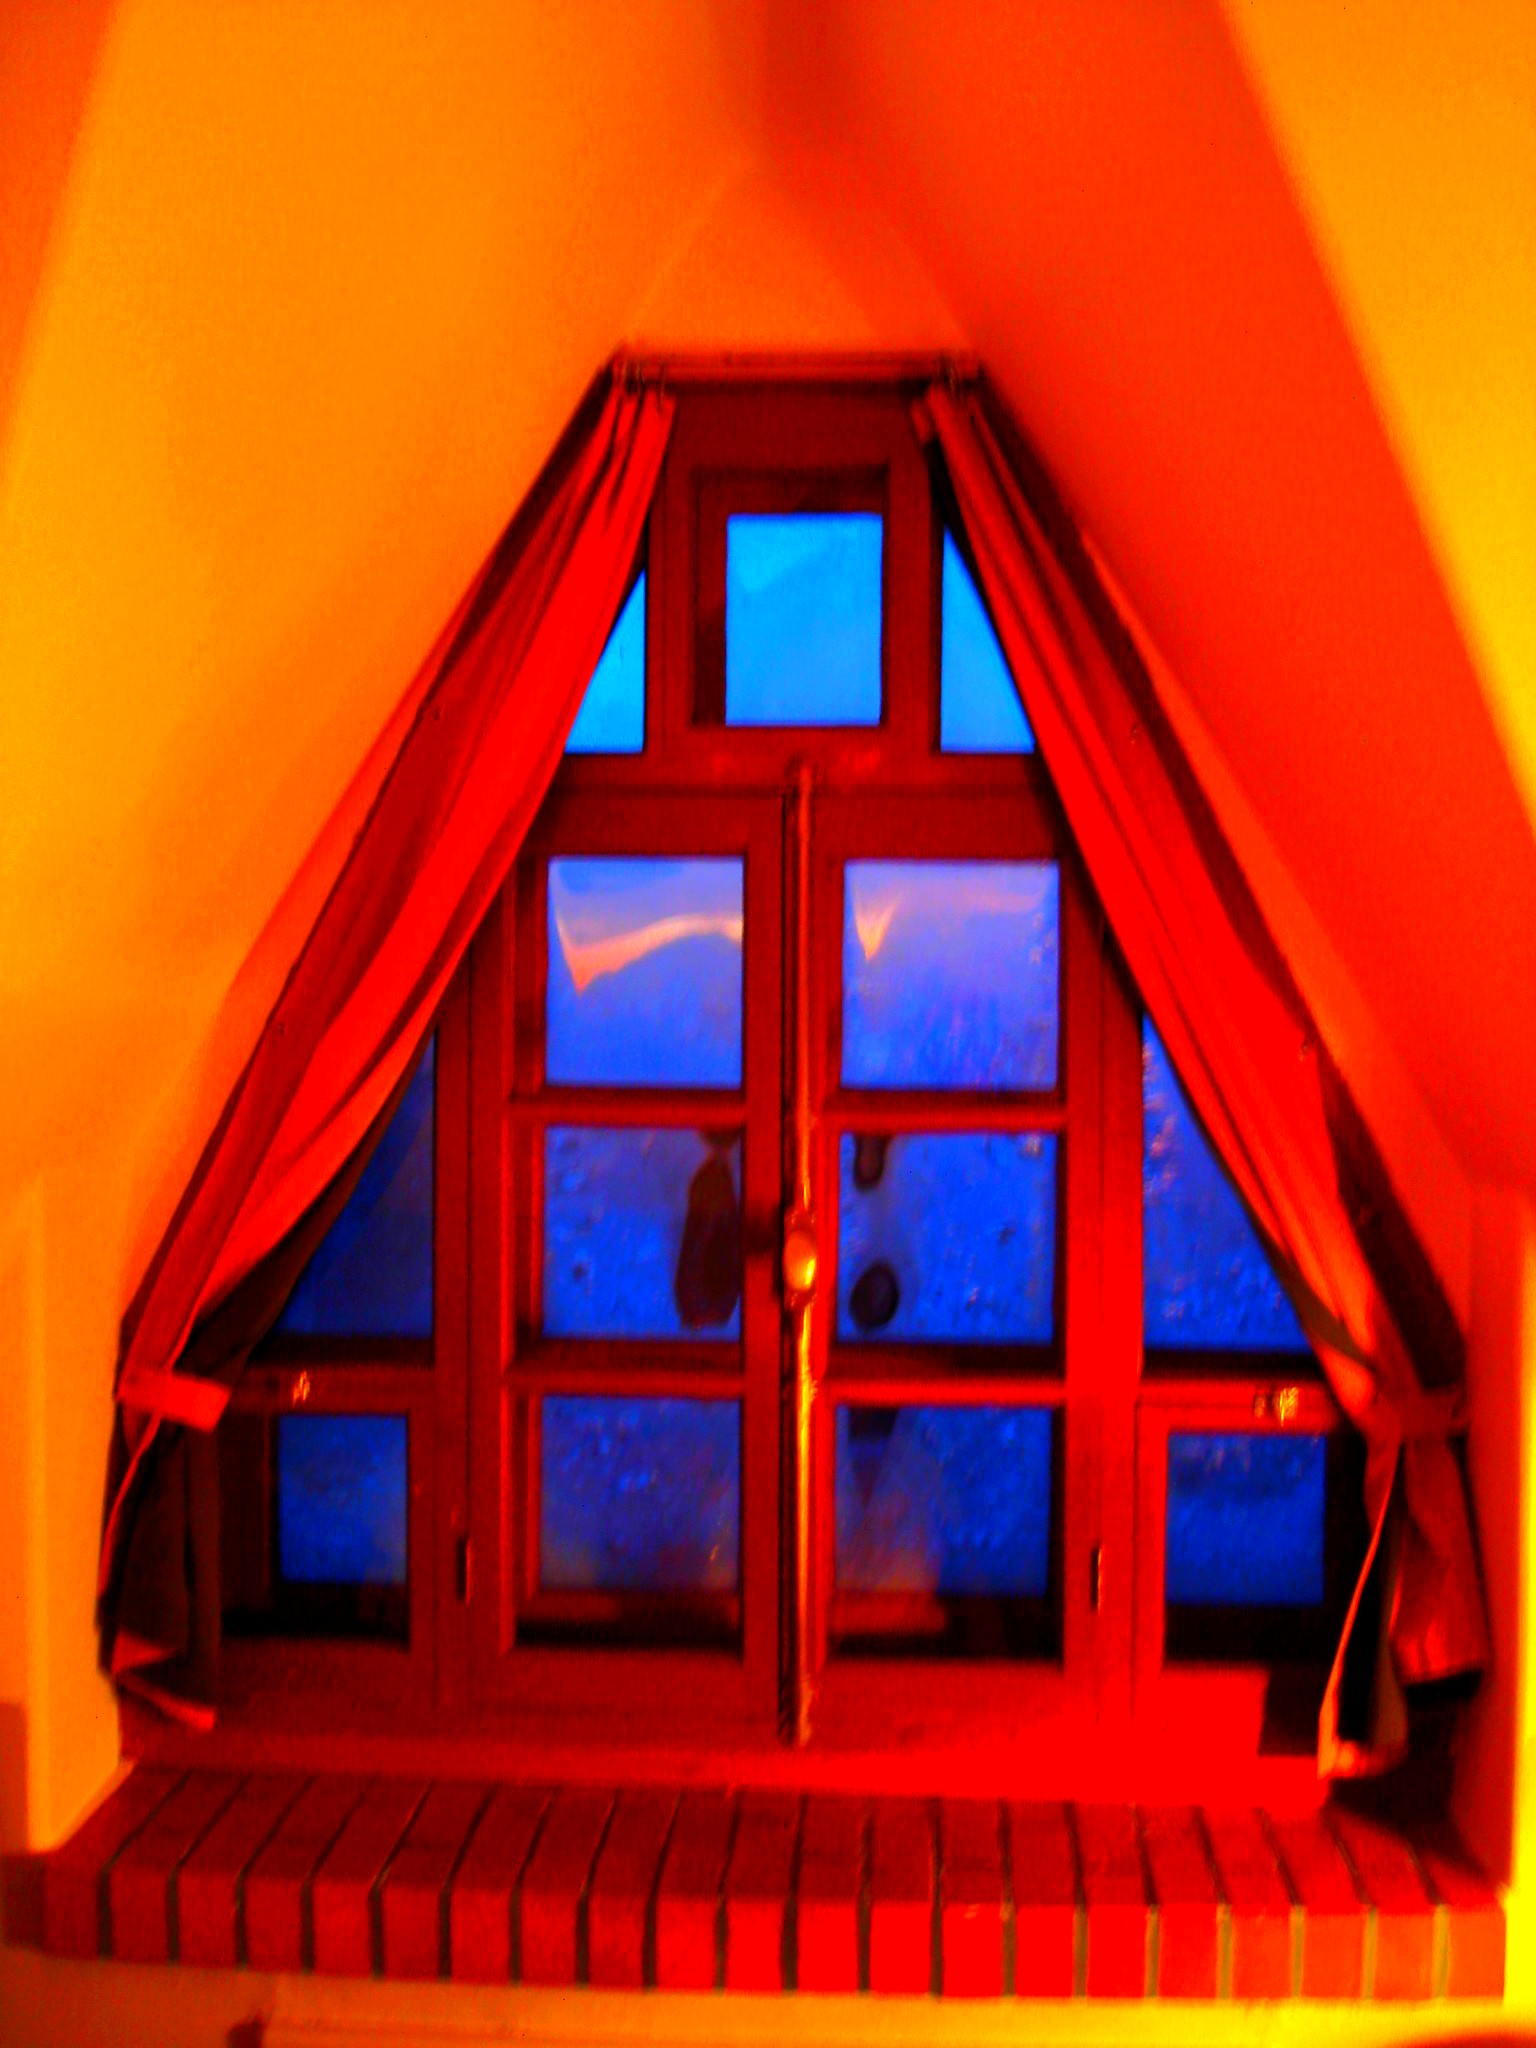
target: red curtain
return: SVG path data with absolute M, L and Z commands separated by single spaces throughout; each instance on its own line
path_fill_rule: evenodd
M 1459 1331 L 1396 1202 L 1374 1149 L 1157 702 L 1143 667 L 1059 501 L 1003 411 L 983 389 L 935 386 L 916 412 L 920 437 L 937 443 L 988 605 L 1064 813 L 1134 979 L 1204 1127 L 1264 1236 L 1340 1405 L 1365 1438 L 1371 1544 L 1323 1705 L 1319 1763 L 1336 1774 L 1379 1768 L 1402 1750 L 1406 1720 L 1400 1686 L 1479 1670 L 1488 1658 L 1485 1613 L 1456 1438 L 1463 1429 L 1464 1362 Z M 1362 1727 L 1340 1728 L 1341 1693 L 1349 1667 L 1364 1671 L 1370 1709 Z M 1378 1657 L 1363 1616 L 1377 1595 L 1391 1658 Z
M 529 498 L 478 575 L 411 692 L 422 699 L 414 721 L 125 1320 L 117 1382 L 118 1417 L 98 1579 L 105 1663 L 116 1676 L 169 1666 L 187 1658 L 194 1609 L 185 1431 L 211 1432 L 245 1356 L 280 1308 L 296 1255 L 338 1205 L 404 1084 L 449 981 L 508 870 L 549 784 L 631 572 L 670 430 L 672 400 L 607 373 L 596 383 Z

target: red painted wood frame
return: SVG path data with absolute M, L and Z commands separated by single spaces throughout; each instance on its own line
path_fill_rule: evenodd
M 464 1466 L 467 1321 L 469 1012 L 467 974 L 458 975 L 436 1023 L 434 1131 L 434 1275 L 432 1336 L 422 1341 L 281 1335 L 269 1337 L 235 1389 L 224 1429 L 255 1417 L 273 1427 L 284 1414 L 395 1415 L 407 1422 L 407 1624 L 404 1642 L 283 1634 L 279 1617 L 271 1630 L 225 1631 L 219 1649 L 219 1691 L 226 1715 L 312 1724 L 314 1697 L 326 1700 L 325 1711 L 377 1726 L 463 1700 L 463 1613 L 458 1598 L 459 1548 L 468 1516 Z M 270 1514 L 269 1498 L 257 1511 Z
M 608 1731 L 718 1734 L 723 1725 L 773 1727 L 777 1711 L 780 1313 L 777 1296 L 782 972 L 780 804 L 770 799 L 720 799 L 674 791 L 659 803 L 628 792 L 602 801 L 575 791 L 550 797 L 474 957 L 472 1422 L 470 1452 L 475 1590 L 471 1630 L 474 1697 L 590 1715 Z M 544 1083 L 547 875 L 551 857 L 630 855 L 740 859 L 743 869 L 742 1086 L 732 1089 L 549 1086 Z M 558 1391 L 729 1399 L 741 1404 L 741 1571 L 737 1596 L 693 1601 L 693 1619 L 728 1639 L 723 1647 L 618 1647 L 610 1638 L 688 1621 L 685 1603 L 592 1592 L 553 1597 L 538 1586 L 538 1405 Z M 551 1126 L 699 1129 L 741 1137 L 744 1263 L 740 1339 L 581 1340 L 542 1335 L 543 1136 Z
M 1040 1129 L 1058 1141 L 1057 1335 L 1051 1351 L 979 1360 L 914 1347 L 832 1345 L 820 1314 L 812 1620 L 819 1769 L 827 1780 L 967 1792 L 1300 1801 L 1318 1796 L 1310 1759 L 1255 1764 L 1253 1707 L 1262 1672 L 1161 1668 L 1162 1500 L 1153 1445 L 1189 1389 L 1178 1359 L 1141 1360 L 1141 1086 L 1138 1006 L 1063 832 L 1043 767 L 1034 756 L 946 755 L 939 750 L 942 519 L 907 413 L 916 383 L 756 385 L 727 376 L 680 391 L 675 428 L 641 558 L 647 580 L 645 750 L 636 756 L 571 756 L 438 1024 L 436 1329 L 430 1366 L 385 1347 L 271 1343 L 236 1395 L 237 1413 L 275 1416 L 295 1404 L 410 1413 L 410 1647 L 265 1641 L 223 1646 L 224 1732 L 198 1753 L 306 1759 L 346 1729 L 368 1730 L 372 1766 L 543 1767 L 586 1743 L 594 1767 L 645 1769 L 659 1738 L 677 1755 L 693 1746 L 742 1779 L 794 1770 L 776 1746 L 789 1614 L 778 1559 L 793 1522 L 779 1406 L 784 1336 L 777 1277 L 787 1037 L 785 799 L 797 762 L 814 769 L 814 1083 L 823 1282 L 836 1273 L 836 1138 L 843 1129 Z M 861 1617 L 832 1596 L 830 1435 L 837 1400 L 1043 1402 L 1060 1411 L 1060 1653 L 1058 1662 L 838 1656 L 830 1637 Z M 535 1405 L 543 1390 L 620 1388 L 743 1396 L 741 1649 L 593 1647 L 528 1638 L 561 1617 L 530 1574 Z M 841 864 L 850 858 L 1057 858 L 1061 865 L 1061 1037 L 1057 1087 L 1029 1097 L 860 1095 L 839 1090 Z M 544 863 L 552 851 L 739 854 L 747 861 L 745 1088 L 733 1091 L 552 1090 L 542 1087 Z M 580 1121 L 742 1129 L 747 1265 L 741 1346 L 689 1342 L 624 1362 L 611 1347 L 537 1341 L 538 1136 L 549 1122 Z M 855 503 L 883 513 L 882 722 L 870 728 L 771 729 L 721 723 L 718 626 L 725 520 L 733 510 L 836 509 Z M 1206 1409 L 1239 1414 L 1268 1363 L 1233 1355 L 1200 1361 Z M 186 1737 L 138 1730 L 137 1749 L 185 1756 Z

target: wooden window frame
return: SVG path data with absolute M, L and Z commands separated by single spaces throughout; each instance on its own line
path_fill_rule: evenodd
M 537 1338 L 535 1137 L 551 1122 L 700 1125 L 742 1131 L 745 1273 L 740 1356 L 781 1357 L 787 795 L 798 762 L 815 768 L 814 926 L 807 938 L 823 1001 L 813 1023 L 812 1092 L 820 1117 L 817 1205 L 825 1273 L 836 1272 L 837 1139 L 843 1129 L 1040 1130 L 1057 1138 L 1057 1338 L 1002 1361 L 966 1359 L 957 1369 L 943 1348 L 829 1342 L 830 1311 L 820 1317 L 812 1517 L 816 1769 L 910 1787 L 914 1770 L 932 1789 L 1303 1797 L 1312 1759 L 1227 1745 L 1213 1774 L 1205 1733 L 1231 1711 L 1247 1729 L 1264 1667 L 1169 1666 L 1162 1657 L 1161 1509 L 1153 1461 L 1170 1417 L 1238 1412 L 1257 1386 L 1283 1378 L 1324 1430 L 1342 1424 L 1305 1360 L 1142 1354 L 1140 1011 L 1037 755 L 940 752 L 942 490 L 911 430 L 908 403 L 920 387 L 890 376 L 757 384 L 727 375 L 680 391 L 670 447 L 635 573 L 647 573 L 643 751 L 568 756 L 438 1018 L 435 1330 L 430 1368 L 387 1345 L 329 1345 L 315 1339 L 270 1339 L 234 1396 L 238 1414 L 276 1416 L 304 1399 L 318 1411 L 407 1412 L 411 1423 L 410 1644 L 227 1641 L 221 1649 L 222 1727 L 194 1755 L 314 1758 L 316 1703 L 378 1739 L 368 1754 L 409 1767 L 460 1757 L 471 1743 L 477 1766 L 554 1767 L 579 1754 L 593 1768 L 680 1755 L 748 1777 L 797 1769 L 782 1741 L 790 1586 L 760 1561 L 784 1522 L 791 1458 L 784 1428 L 747 1405 L 779 1409 L 783 1373 L 734 1362 L 732 1345 L 640 1345 L 628 1361 L 597 1358 L 599 1347 Z M 830 1654 L 842 1612 L 832 1591 L 831 1464 L 835 1404 L 989 1402 L 1051 1405 L 1058 1421 L 1060 1655 L 1056 1660 Z M 548 1641 L 538 1625 L 570 1621 L 581 1605 L 538 1594 L 529 1563 L 535 1453 L 529 1406 L 543 1391 L 739 1394 L 743 1402 L 741 1652 Z M 1058 1073 L 1052 1089 L 1000 1094 L 845 1090 L 840 1085 L 841 862 L 853 858 L 1050 858 L 1059 863 L 1061 985 Z M 543 1086 L 543 866 L 552 853 L 739 854 L 747 861 L 742 1090 L 591 1089 Z M 882 721 L 874 727 L 725 726 L 722 639 L 725 519 L 732 510 L 880 508 L 883 518 Z M 144 1754 L 187 1760 L 189 1738 L 132 1717 L 128 1746 Z

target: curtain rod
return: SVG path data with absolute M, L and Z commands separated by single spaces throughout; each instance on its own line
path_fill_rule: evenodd
M 973 382 L 980 376 L 979 357 L 968 351 L 905 353 L 739 352 L 669 354 L 662 352 L 620 349 L 613 358 L 615 375 L 641 383 L 664 382 L 671 386 L 760 382 L 792 382 L 833 384 L 911 382 L 929 383 L 940 379 Z

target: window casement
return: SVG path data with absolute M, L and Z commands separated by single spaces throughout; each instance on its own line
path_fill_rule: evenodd
M 328 1723 L 532 1760 L 578 1748 L 732 1758 L 750 1774 L 799 1747 L 901 1787 L 1254 1796 L 1313 1776 L 1317 1706 L 1363 1547 L 1358 1450 L 1142 1012 L 1018 707 L 944 491 L 912 433 L 906 388 L 722 383 L 684 388 L 629 596 L 546 800 L 455 982 L 387 1140 L 241 1384 L 220 1430 L 223 1726 L 304 1754 L 322 1700 Z

